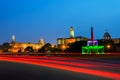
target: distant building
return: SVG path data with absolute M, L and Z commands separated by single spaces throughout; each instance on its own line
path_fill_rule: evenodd
M 78 41 L 85 41 L 83 40 L 87 41 L 88 39 L 88 38 L 81 36 L 79 36 L 75 37 L 74 34 L 74 28 L 72 27 L 70 27 L 70 37 L 68 38 L 57 38 L 57 44 L 58 48 L 62 49 L 63 50 L 64 50 L 69 47 L 70 44 L 75 42 Z
M 103 39 L 107 40 L 111 39 L 111 35 L 106 31 L 103 36 Z
M 103 36 L 103 41 L 107 40 L 111 40 L 115 43 L 114 44 L 106 43 L 107 45 L 104 46 L 108 49 L 112 48 L 112 46 L 115 46 L 115 50 L 113 51 L 120 52 L 120 38 L 111 38 L 111 35 L 106 31 Z
M 110 39 L 114 41 L 114 44 L 119 44 L 120 42 L 120 38 L 111 38 L 111 35 L 106 31 L 103 36 L 103 39 L 106 40 L 110 40 Z
M 44 47 L 44 40 L 42 39 L 40 39 L 38 43 L 34 43 L 24 42 L 15 42 L 15 36 L 12 36 L 12 40 L 10 44 L 11 47 L 9 51 L 11 52 L 15 52 L 15 53 L 20 51 L 21 52 L 25 52 L 25 49 L 28 47 L 32 47 L 34 51 L 36 51 L 37 53 L 38 49 L 40 49 L 43 45 Z
M 115 44 L 120 44 L 120 38 L 112 38 L 112 40 L 113 40 Z

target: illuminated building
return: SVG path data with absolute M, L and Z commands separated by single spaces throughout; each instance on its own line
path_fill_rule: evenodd
M 25 52 L 25 49 L 28 47 L 32 47 L 35 52 L 37 52 L 39 48 L 40 49 L 43 45 L 44 47 L 44 40 L 42 39 L 40 39 L 38 43 L 34 43 L 24 42 L 15 42 L 15 36 L 12 36 L 12 41 L 10 45 L 11 46 L 10 51 L 11 52 L 16 52 L 14 53 L 19 52 Z
M 114 42 L 114 44 L 119 44 L 120 42 L 120 38 L 112 38 L 111 39 L 111 35 L 106 31 L 103 36 L 104 41 L 105 40 L 109 40 L 112 39 Z
M 116 52 L 120 52 L 120 38 L 114 38 L 111 40 L 113 40 L 115 45 L 116 45 Z
M 120 44 L 120 38 L 112 38 L 112 40 L 113 40 L 115 44 Z
M 70 27 L 70 37 L 68 38 L 57 38 L 57 44 L 58 48 L 62 49 L 63 50 L 64 50 L 69 47 L 70 44 L 76 42 L 77 41 L 81 41 L 85 40 L 86 41 L 89 39 L 82 36 L 79 36 L 75 37 L 74 34 L 74 28 L 72 27 Z
M 103 40 L 102 38 L 105 48 L 105 52 L 114 52 L 117 51 L 115 52 L 120 51 L 120 45 L 119 47 L 120 42 L 120 38 L 111 38 L 111 35 L 106 31 L 103 36 Z
M 111 38 L 110 34 L 106 31 L 103 36 L 103 39 L 107 40 L 111 39 Z

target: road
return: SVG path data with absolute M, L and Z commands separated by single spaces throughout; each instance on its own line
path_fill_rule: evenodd
M 77 59 L 69 58 L 53 57 L 49 57 L 45 56 L 41 57 L 37 56 L 0 56 L 0 73 L 1 77 L 0 78 L 3 80 L 114 80 L 120 80 L 120 66 L 118 60 L 117 63 L 112 63 L 114 62 L 113 60 L 111 64 L 111 61 L 107 61 L 103 62 L 105 61 L 100 62 L 99 60 L 94 60 L 96 61 L 85 59 Z

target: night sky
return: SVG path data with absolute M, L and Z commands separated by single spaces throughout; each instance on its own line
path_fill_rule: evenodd
M 110 34 L 112 38 L 119 38 L 120 36 L 120 0 L 0 0 L 0 44 L 2 44 L 4 42 L 11 42 L 11 36 L 14 35 L 16 36 L 16 41 L 19 42 L 30 42 L 37 43 L 40 38 L 43 38 L 46 43 L 56 44 L 57 42 L 57 38 L 61 38 L 69 37 L 69 29 L 72 25 L 74 27 L 75 31 L 75 36 L 84 36 L 90 38 L 90 31 L 91 25 L 94 29 L 95 38 L 97 39 L 101 39 L 102 38 L 105 31 L 107 30 Z

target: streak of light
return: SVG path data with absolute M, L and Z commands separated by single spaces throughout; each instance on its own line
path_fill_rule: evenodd
M 8 57 L 3 56 L 5 57 L 0 57 L 1 62 L 2 60 L 5 61 L 17 62 L 21 63 L 32 64 L 36 65 L 49 67 L 54 68 L 66 70 L 76 72 L 87 74 L 98 76 L 105 77 L 117 80 L 120 80 L 120 74 L 118 73 L 110 72 L 99 70 L 94 70 L 90 69 L 80 68 L 72 66 L 60 65 L 61 64 L 64 62 L 60 62 L 57 64 L 51 63 L 47 63 L 52 61 L 50 60 L 45 60 L 47 61 L 43 60 L 42 61 L 38 59 L 36 58 L 38 57 L 29 57 L 27 56 L 23 57 L 19 57 L 15 56 L 13 57 L 9 56 L 11 57 L 7 56 Z M 91 64 L 86 64 L 88 65 L 83 65 L 86 66 Z M 66 62 L 65 64 L 70 64 Z

